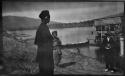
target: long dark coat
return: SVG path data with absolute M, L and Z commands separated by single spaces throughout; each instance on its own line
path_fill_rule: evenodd
M 48 71 L 52 71 L 54 69 L 53 65 L 54 67 L 53 56 L 53 52 L 52 48 L 53 42 L 53 38 L 49 30 L 48 26 L 42 23 L 41 23 L 38 29 L 37 30 L 35 40 L 35 42 L 34 42 L 38 47 L 36 60 L 39 64 L 40 69 L 42 69 Z
M 113 38 L 110 37 L 110 40 L 108 42 L 107 37 L 105 37 L 102 44 L 103 45 L 104 59 L 107 65 L 110 65 L 112 68 L 115 64 L 115 60 L 116 52 L 115 47 L 115 43 L 113 39 Z M 108 45 L 106 44 L 110 44 L 111 46 L 111 48 L 109 49 L 104 48 Z

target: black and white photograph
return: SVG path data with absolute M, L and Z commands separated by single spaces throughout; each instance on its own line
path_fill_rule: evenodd
M 0 48 L 0 76 L 57 76 L 63 76 L 67 75 L 76 76 L 80 75 L 81 76 L 97 76 L 95 75 L 104 76 L 124 76 L 125 74 L 125 46 L 124 42 L 125 38 L 125 17 L 124 12 L 125 2 L 121 1 L 99 2 L 71 2 L 57 2 L 49 1 L 51 2 L 33 1 L 2 1 L 2 34 L 0 35 L 1 41 L 2 39 L 0 46 L 3 46 L 3 48 Z

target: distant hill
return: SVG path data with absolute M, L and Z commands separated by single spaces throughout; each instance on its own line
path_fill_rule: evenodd
M 110 18 L 119 17 L 121 17 L 125 14 L 123 13 L 117 13 L 119 14 L 110 15 L 105 17 L 94 19 L 92 20 L 97 20 Z
M 63 23 L 57 24 L 59 23 L 55 24 L 51 24 L 50 28 L 67 28 L 80 27 L 88 27 L 93 26 L 93 21 L 92 20 L 90 21 L 79 22 L 71 23 Z
M 41 21 L 39 20 L 41 19 L 37 19 L 25 17 L 13 16 L 3 16 L 2 19 L 3 28 L 5 29 L 12 30 L 19 30 L 32 29 L 36 29 L 39 25 Z M 55 24 L 59 22 L 57 22 L 51 21 L 50 24 Z
M 3 28 L 9 30 L 24 30 L 37 29 L 37 28 L 39 25 L 41 21 L 40 20 L 40 19 L 29 18 L 27 17 L 11 16 L 3 16 L 2 19 Z M 91 26 L 89 21 L 76 23 L 62 23 L 51 21 L 50 20 L 49 27 L 50 28 L 65 28 L 78 27 Z

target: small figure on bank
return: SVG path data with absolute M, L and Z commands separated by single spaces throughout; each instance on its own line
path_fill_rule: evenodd
M 61 45 L 62 45 L 61 41 L 58 37 L 57 35 L 57 31 L 53 31 L 52 34 L 54 39 L 53 40 L 53 48 L 54 60 L 54 64 L 57 66 L 59 66 L 59 62 L 60 64 L 62 54 L 61 49 Z
M 115 68 L 114 70 L 115 64 L 115 56 L 114 58 L 115 52 L 113 48 L 114 48 L 114 43 L 115 45 L 113 38 L 109 35 L 111 34 L 107 33 L 103 40 L 102 47 L 103 45 L 104 54 L 104 58 L 106 65 L 105 71 L 108 72 L 106 71 L 115 72 Z
M 37 30 L 34 44 L 36 44 L 38 46 L 36 60 L 39 64 L 39 71 L 41 76 L 52 76 L 53 74 L 54 68 L 53 53 L 53 48 L 52 50 L 53 46 L 53 36 L 52 36 L 48 27 L 47 24 L 48 23 L 50 22 L 50 15 L 48 10 L 44 10 L 40 13 L 39 18 L 41 19 L 41 23 Z

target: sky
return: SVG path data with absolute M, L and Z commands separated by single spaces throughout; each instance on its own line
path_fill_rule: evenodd
M 61 22 L 66 23 L 76 22 L 85 21 L 93 19 L 101 18 L 107 16 L 116 14 L 123 13 L 124 9 L 124 3 L 122 2 L 18 2 L 20 1 L 16 2 L 9 2 L 5 1 L 7 2 L 2 2 L 2 15 L 5 16 L 9 15 L 14 16 L 20 16 L 34 18 L 38 18 L 38 16 L 42 10 L 48 10 L 50 11 L 51 21 Z

